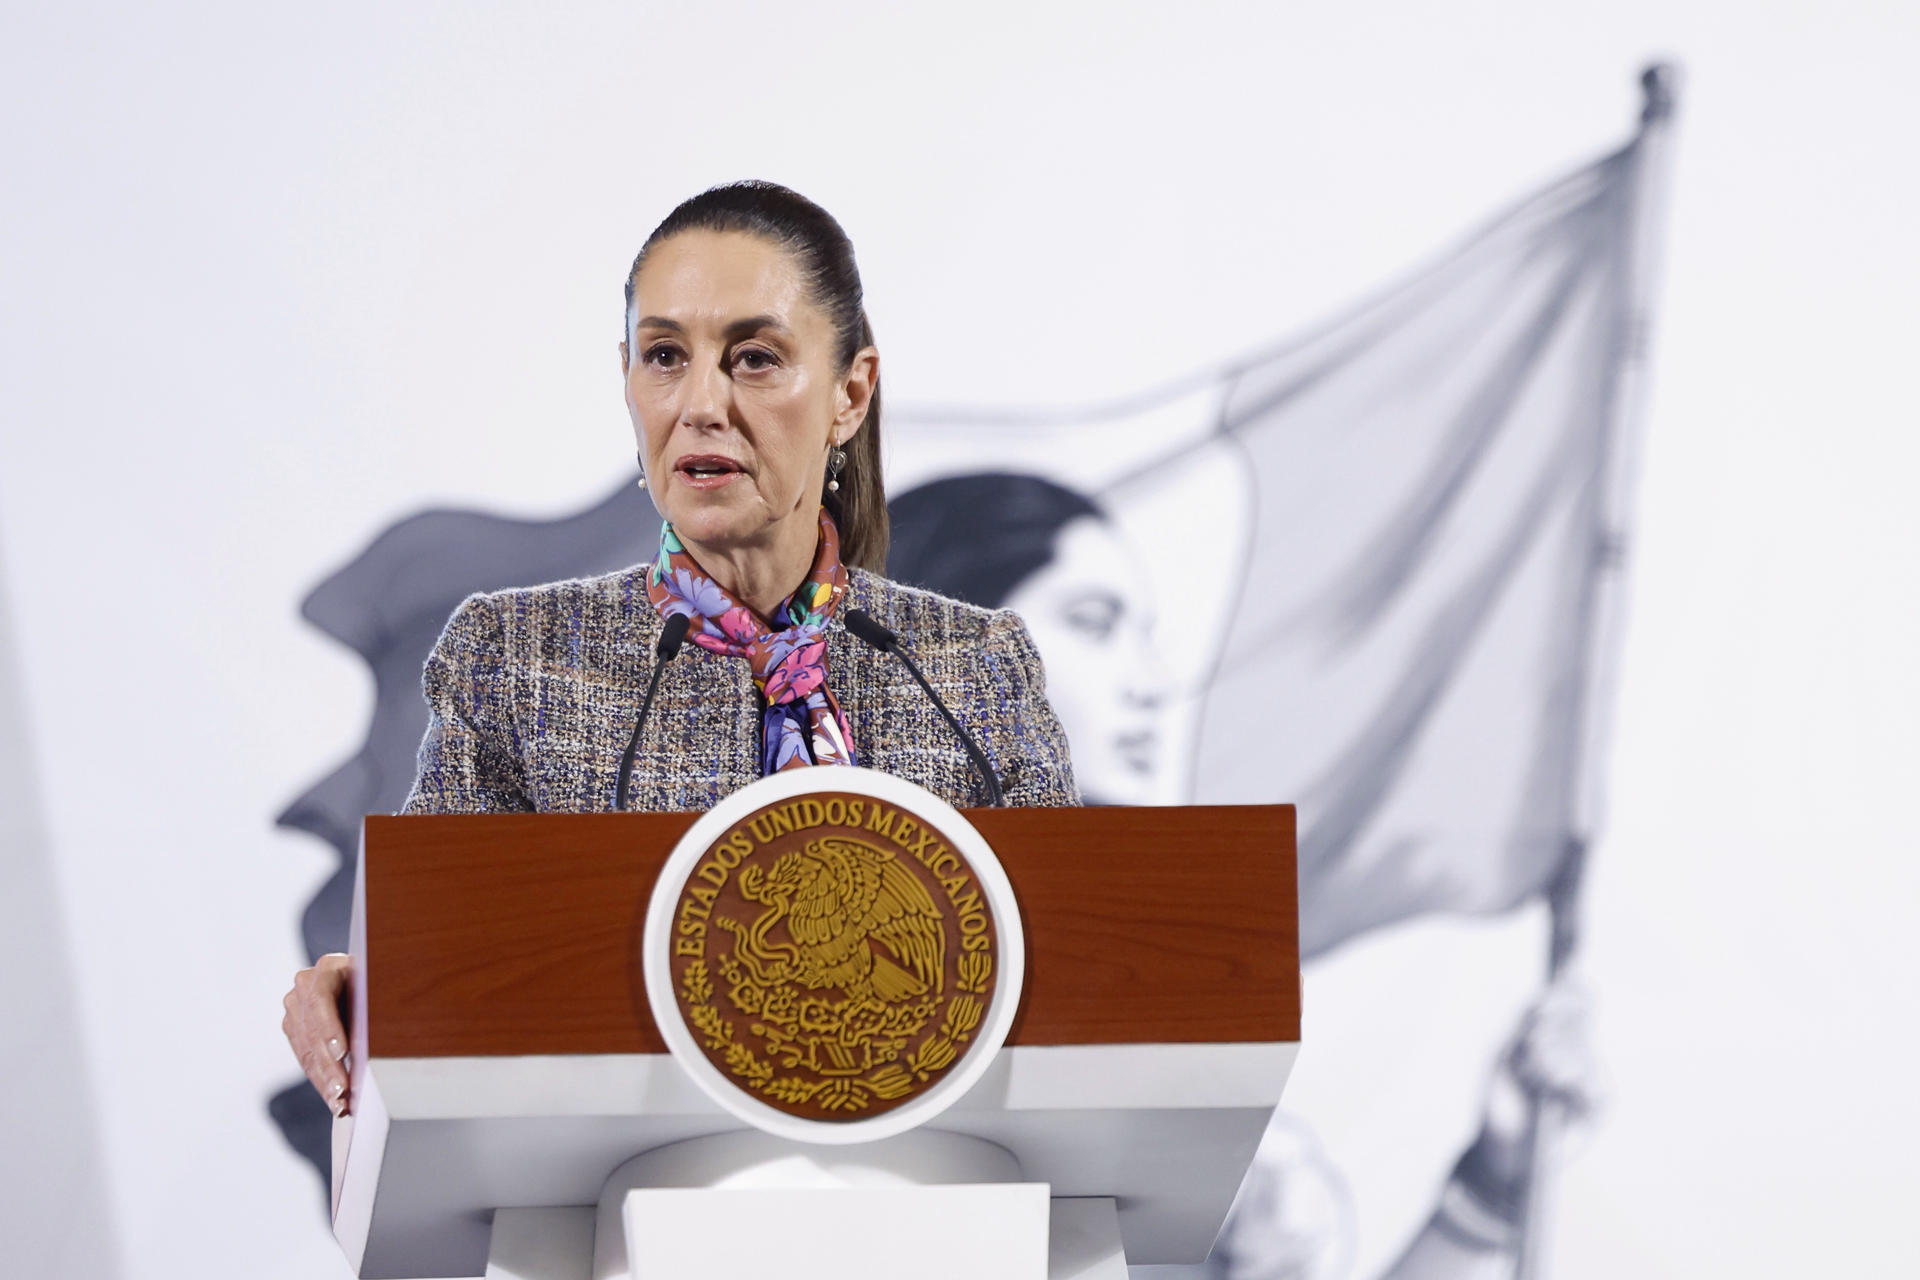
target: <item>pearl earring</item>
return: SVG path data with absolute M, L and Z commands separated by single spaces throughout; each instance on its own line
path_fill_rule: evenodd
M 844 450 L 836 445 L 830 448 L 828 459 L 828 482 L 826 487 L 829 492 L 837 492 L 840 488 L 838 476 L 846 464 L 846 454 Z
M 636 482 L 637 488 L 643 491 L 647 489 L 648 484 L 644 468 L 644 462 L 640 454 L 636 453 L 636 462 L 640 469 L 640 476 Z

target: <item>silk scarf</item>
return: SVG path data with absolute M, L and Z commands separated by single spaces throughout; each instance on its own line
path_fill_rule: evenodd
M 837 526 L 823 507 L 819 519 L 819 542 L 812 566 L 801 586 L 765 619 L 736 600 L 708 576 L 680 541 L 670 523 L 663 523 L 659 553 L 647 579 L 649 600 L 663 618 L 678 614 L 689 616 L 691 641 L 709 652 L 747 660 L 764 705 L 760 763 L 762 775 L 813 764 L 857 764 L 843 711 L 827 686 L 826 625 L 847 594 L 848 575 L 840 560 Z

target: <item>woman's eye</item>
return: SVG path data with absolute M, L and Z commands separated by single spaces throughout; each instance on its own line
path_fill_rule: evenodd
M 1065 619 L 1069 627 L 1094 640 L 1105 642 L 1113 636 L 1125 608 L 1119 598 L 1103 591 L 1082 596 L 1069 603 L 1065 611 Z
M 777 361 L 772 353 L 759 348 L 746 348 L 738 352 L 735 357 L 735 362 L 738 367 L 751 372 L 763 371 L 774 367 Z
M 656 344 L 646 350 L 643 359 L 648 365 L 664 369 L 673 367 L 679 362 L 680 354 L 678 349 L 669 344 Z

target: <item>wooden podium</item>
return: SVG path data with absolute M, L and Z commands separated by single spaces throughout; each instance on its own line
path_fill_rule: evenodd
M 357 1274 L 370 1277 L 522 1275 L 502 1262 L 508 1224 L 534 1235 L 588 1231 L 604 1182 L 630 1158 L 686 1139 L 747 1129 L 697 1088 L 668 1051 L 646 1000 L 640 931 L 662 863 L 698 814 L 554 815 L 368 817 L 355 899 L 351 1114 L 335 1123 L 333 1195 L 334 1230 Z M 1299 1044 L 1300 1014 L 1294 812 L 1291 806 L 965 810 L 997 855 L 1017 895 L 1026 948 L 1025 986 L 1011 1033 L 984 1078 L 925 1128 L 987 1140 L 1011 1152 L 1028 1182 L 1049 1184 L 1052 1200 L 1111 1201 L 1128 1263 L 1189 1263 L 1205 1258 L 1279 1096 Z

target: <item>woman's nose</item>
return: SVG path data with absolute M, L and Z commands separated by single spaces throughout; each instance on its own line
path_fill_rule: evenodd
M 1168 691 L 1164 681 L 1146 678 L 1137 673 L 1123 688 L 1122 695 L 1127 705 L 1143 711 L 1158 711 L 1166 700 Z
M 1128 705 L 1145 711 L 1158 711 L 1168 700 L 1171 693 L 1171 673 L 1157 648 L 1143 636 L 1125 662 L 1120 694 Z
M 681 382 L 681 394 L 677 421 L 697 429 L 705 429 L 726 425 L 731 385 L 718 357 L 694 360 Z

